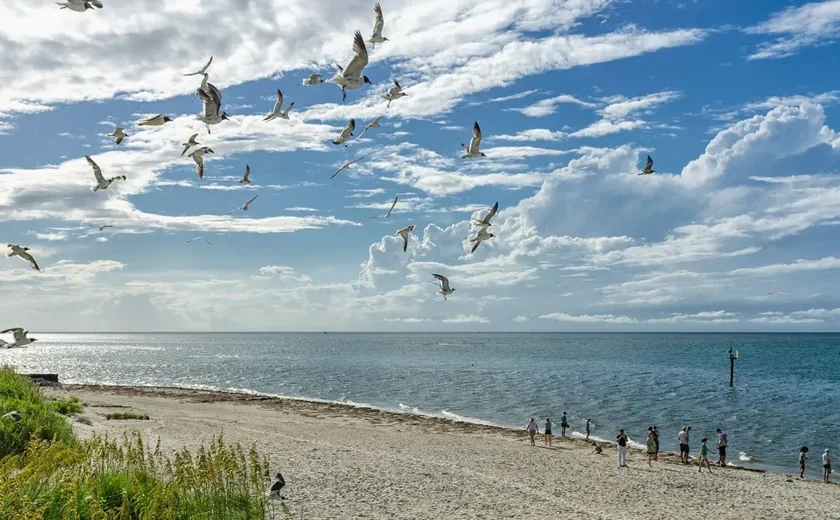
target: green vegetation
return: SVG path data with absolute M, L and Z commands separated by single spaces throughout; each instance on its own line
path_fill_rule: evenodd
M 109 413 L 105 415 L 107 420 L 150 420 L 149 416 L 144 414 L 128 413 Z
M 0 517 L 5 520 L 65 519 L 90 520 L 96 519 L 147 520 L 214 519 L 237 520 L 274 518 L 274 506 L 266 498 L 265 487 L 269 480 L 269 461 L 253 447 L 245 449 L 238 444 L 227 444 L 221 436 L 194 452 L 185 448 L 171 456 L 163 454 L 159 442 L 152 448 L 145 445 L 139 434 L 116 441 L 98 437 L 88 440 L 77 440 L 55 402 L 45 399 L 33 383 L 4 367 L 0 372 L 0 412 L 19 410 L 23 420 L 3 419 L 0 428 Z M 292 519 L 288 507 L 281 503 L 276 506 L 286 519 Z M 63 401 L 70 410 L 78 400 Z

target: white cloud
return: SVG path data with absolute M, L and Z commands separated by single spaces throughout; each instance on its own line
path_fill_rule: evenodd
M 441 321 L 444 323 L 456 323 L 461 324 L 474 323 L 478 323 L 483 324 L 490 323 L 490 320 L 481 316 L 473 314 L 469 315 L 461 314 L 451 318 L 446 318 Z
M 515 317 L 514 317 L 512 321 L 516 323 L 524 323 L 529 321 L 529 318 L 525 316 L 520 315 Z
M 639 119 L 629 119 L 648 113 L 658 105 L 676 100 L 681 97 L 681 93 L 674 91 L 664 91 L 633 98 L 627 98 L 623 96 L 616 96 L 602 100 L 606 103 L 598 111 L 601 116 L 600 120 L 587 127 L 570 134 L 570 137 L 599 137 L 623 131 L 627 131 L 646 126 L 646 121 Z
M 782 58 L 798 54 L 802 48 L 830 44 L 840 35 L 840 0 L 827 0 L 820 2 L 815 2 L 796 7 L 790 7 L 772 16 L 769 20 L 757 25 L 746 29 L 746 33 L 777 36 L 776 40 L 760 44 L 755 52 L 748 56 L 749 60 Z
M 547 319 L 561 322 L 580 323 L 594 323 L 621 324 L 634 324 L 639 322 L 635 319 L 627 316 L 609 314 L 587 315 L 572 315 L 565 313 L 550 313 L 552 314 L 541 315 L 540 319 Z
M 814 271 L 840 268 L 840 259 L 833 257 L 828 257 L 816 260 L 811 260 L 799 259 L 792 263 L 784 264 L 773 264 L 748 268 L 742 268 L 731 271 L 730 274 L 735 275 L 750 275 L 773 276 L 804 271 Z
M 562 139 L 566 134 L 560 131 L 553 131 L 541 128 L 539 129 L 532 129 L 521 131 L 512 135 L 494 135 L 487 139 L 489 141 L 507 141 L 522 142 L 545 141 L 556 141 Z
M 646 323 L 653 324 L 677 324 L 681 323 L 712 324 L 738 323 L 740 320 L 737 313 L 728 312 L 723 310 L 717 311 L 706 311 L 692 314 L 674 313 L 668 318 L 649 319 Z
M 589 108 L 597 106 L 593 103 L 580 100 L 571 95 L 563 94 L 541 100 L 531 105 L 521 108 L 509 108 L 504 110 L 518 112 L 526 116 L 536 118 L 545 117 L 554 114 L 559 104 L 574 104 Z

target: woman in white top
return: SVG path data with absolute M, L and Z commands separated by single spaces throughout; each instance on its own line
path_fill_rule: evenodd
M 529 434 L 531 445 L 535 447 L 535 436 L 538 432 L 538 425 L 532 416 L 526 428 Z

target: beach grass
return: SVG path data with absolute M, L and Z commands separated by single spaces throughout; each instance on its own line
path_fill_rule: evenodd
M 124 413 L 107 413 L 105 416 L 107 420 L 150 420 L 149 416 L 145 414 L 140 414 L 128 412 Z

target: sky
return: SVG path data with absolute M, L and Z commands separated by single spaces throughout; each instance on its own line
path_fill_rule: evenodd
M 35 273 L 18 258 L 0 258 L 0 328 L 61 331 L 840 331 L 838 228 L 840 221 L 840 74 L 838 64 L 840 1 L 622 0 L 425 0 L 382 0 L 387 42 L 368 47 L 370 85 L 349 92 L 344 103 L 338 85 L 302 86 L 302 79 L 315 72 L 329 77 L 351 58 L 354 30 L 369 38 L 374 22 L 373 1 L 282 0 L 104 0 L 105 8 L 79 13 L 60 9 L 52 2 L 2 2 L 0 14 L 0 243 L 28 246 L 43 270 Z M 198 120 L 200 76 L 182 76 L 201 67 L 213 55 L 209 80 L 223 92 L 223 108 L 232 118 L 207 131 Z M 500 208 L 489 231 L 496 235 L 470 255 L 471 218 L 481 218 L 496 201 Z M 200 181 L 191 158 L 180 156 L 184 140 L 197 131 L 200 144 L 213 148 Z M 459 159 L 475 120 L 482 126 L 484 159 Z M 293 107 L 290 120 L 263 121 L 279 88 Z M 107 177 L 127 176 L 104 191 L 92 192 L 94 177 L 83 156 L 91 155 Z M 445 274 L 456 291 L 446 301 L 436 292 L 431 273 Z M 142 118 L 163 112 L 175 120 L 161 127 L 137 127 Z M 352 117 L 358 124 L 347 147 L 331 144 Z M 396 79 L 408 95 L 387 107 L 383 94 Z M 405 253 L 396 230 L 417 225 Z M 118 146 L 106 134 L 122 125 L 130 136 Z M 330 180 L 337 167 L 360 156 L 364 159 Z M 649 153 L 657 173 L 638 176 Z M 365 125 L 379 115 L 383 123 L 359 137 Z M 390 218 L 372 218 L 385 213 L 395 197 L 400 198 Z M 228 212 L 259 194 L 248 211 Z M 237 183 L 248 164 L 252 184 Z

